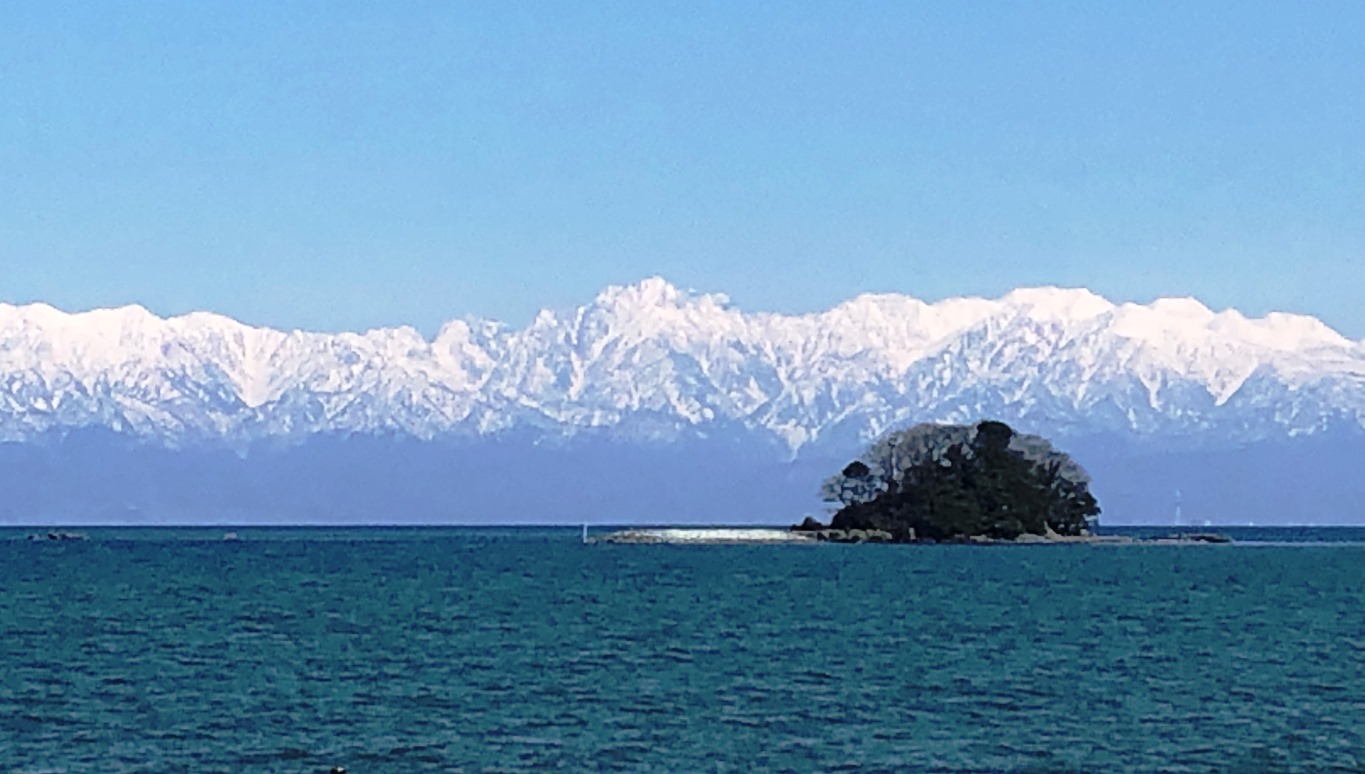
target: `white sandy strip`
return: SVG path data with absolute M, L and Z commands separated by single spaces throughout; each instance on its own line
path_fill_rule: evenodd
M 815 542 L 812 537 L 784 529 L 702 528 L 697 529 L 677 528 L 668 529 L 631 529 L 607 537 L 644 542 L 689 543 L 792 543 Z

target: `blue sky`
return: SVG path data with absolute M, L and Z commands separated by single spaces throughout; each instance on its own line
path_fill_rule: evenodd
M 139 302 L 162 314 L 210 308 L 256 324 L 336 330 L 409 323 L 429 332 L 442 320 L 471 313 L 523 324 L 538 307 L 580 304 L 605 285 L 660 274 L 683 286 L 726 292 L 746 310 L 819 310 L 862 291 L 900 291 L 928 299 L 1039 284 L 1086 286 L 1117 300 L 1192 294 L 1214 307 L 1312 312 L 1356 339 L 1365 333 L 1365 2 L 1283 3 L 639 2 L 543 3 L 8 3 L 0 30 L 0 299 L 77 308 Z

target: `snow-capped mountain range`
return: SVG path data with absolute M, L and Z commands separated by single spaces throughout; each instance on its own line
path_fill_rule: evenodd
M 1255 320 L 1232 310 L 1215 313 L 1191 298 L 1118 305 L 1083 289 L 1021 288 L 998 299 L 960 298 L 928 303 L 903 295 L 862 295 L 824 312 L 802 315 L 747 313 L 733 307 L 723 295 L 687 292 L 655 277 L 630 286 L 608 288 L 579 309 L 541 312 L 524 330 L 477 318 L 448 322 L 431 341 L 409 327 L 339 334 L 273 331 L 205 312 L 163 319 L 138 306 L 69 313 L 44 305 L 0 305 L 0 441 L 27 441 L 82 428 L 105 428 L 167 446 L 301 439 L 320 434 L 401 434 L 423 439 L 524 432 L 554 443 L 587 433 L 635 443 L 738 435 L 765 440 L 789 456 L 820 450 L 843 453 L 893 427 L 928 420 L 968 421 L 991 415 L 1036 431 L 1072 437 L 1118 433 L 1137 438 L 1232 442 L 1365 428 L 1365 342 L 1347 339 L 1313 317 L 1276 313 Z

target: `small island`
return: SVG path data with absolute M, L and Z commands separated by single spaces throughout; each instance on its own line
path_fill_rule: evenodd
M 887 434 L 821 486 L 821 496 L 835 510 L 828 526 L 811 517 L 787 530 L 767 528 L 645 528 L 620 531 L 584 541 L 593 543 L 678 544 L 958 543 L 963 544 L 1209 544 L 1230 542 L 1226 536 L 1206 533 L 1174 535 L 1152 539 L 1094 534 L 1101 508 L 1089 489 L 1090 476 L 1077 462 L 1042 437 L 1018 433 L 1004 422 L 985 420 L 972 425 L 922 424 Z
M 839 542 L 1047 542 L 1100 540 L 1091 531 L 1101 509 L 1089 489 L 1089 476 L 1079 464 L 1042 437 L 1020 434 L 1003 422 L 988 420 L 972 425 L 922 424 L 885 436 L 821 487 L 824 500 L 839 508 L 827 526 L 810 517 L 792 529 Z

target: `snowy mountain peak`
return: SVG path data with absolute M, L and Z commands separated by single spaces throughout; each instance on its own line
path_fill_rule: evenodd
M 687 292 L 655 276 L 632 285 L 608 287 L 581 308 L 542 313 L 522 331 L 476 317 L 451 321 L 430 341 L 409 326 L 336 334 L 255 328 L 203 311 L 164 320 L 137 306 L 68 314 L 41 304 L 0 307 L 0 439 L 25 440 L 93 425 L 164 443 L 223 442 L 235 445 L 323 433 L 400 433 L 425 438 L 523 432 L 557 440 L 592 433 L 633 442 L 725 435 L 755 439 L 789 449 L 848 449 L 898 424 L 995 416 L 1036 431 L 1234 439 L 1309 434 L 1340 427 L 1365 428 L 1365 345 L 1347 339 L 1312 317 L 1279 313 L 1252 320 L 1233 310 L 1215 313 L 1191 298 L 1118 305 L 1084 289 L 1050 287 L 1017 289 L 998 299 L 954 298 L 929 303 L 903 294 L 865 294 L 815 314 L 747 313 L 734 308 L 723 294 Z
M 1214 314 L 1206 305 L 1191 297 L 1184 297 L 1172 298 L 1168 297 L 1155 300 L 1147 307 L 1153 312 L 1168 318 L 1203 321 L 1210 319 Z
M 1094 317 L 1110 312 L 1115 308 L 1114 304 L 1089 290 L 1076 288 L 1067 289 L 1056 287 L 1018 288 L 1005 295 L 1001 300 L 1006 306 L 1018 308 L 1038 319 L 1077 321 Z
M 1351 341 L 1319 320 L 1309 316 L 1277 312 L 1271 312 L 1261 319 L 1246 321 L 1257 333 L 1247 337 L 1257 337 L 1264 346 L 1285 350 L 1301 349 L 1311 347 L 1347 347 L 1351 345 Z
M 654 276 L 631 285 L 619 286 L 609 286 L 597 295 L 593 302 L 578 311 L 582 312 L 594 309 L 609 311 L 619 317 L 626 318 L 648 317 L 655 314 L 689 310 L 699 310 L 704 313 L 721 312 L 729 307 L 729 297 L 720 293 L 701 293 L 682 289 L 660 277 Z
M 598 294 L 595 305 L 607 307 L 631 307 L 635 308 L 654 307 L 676 307 L 688 299 L 689 295 L 671 283 L 658 276 L 653 276 L 634 284 L 621 286 L 609 286 Z

